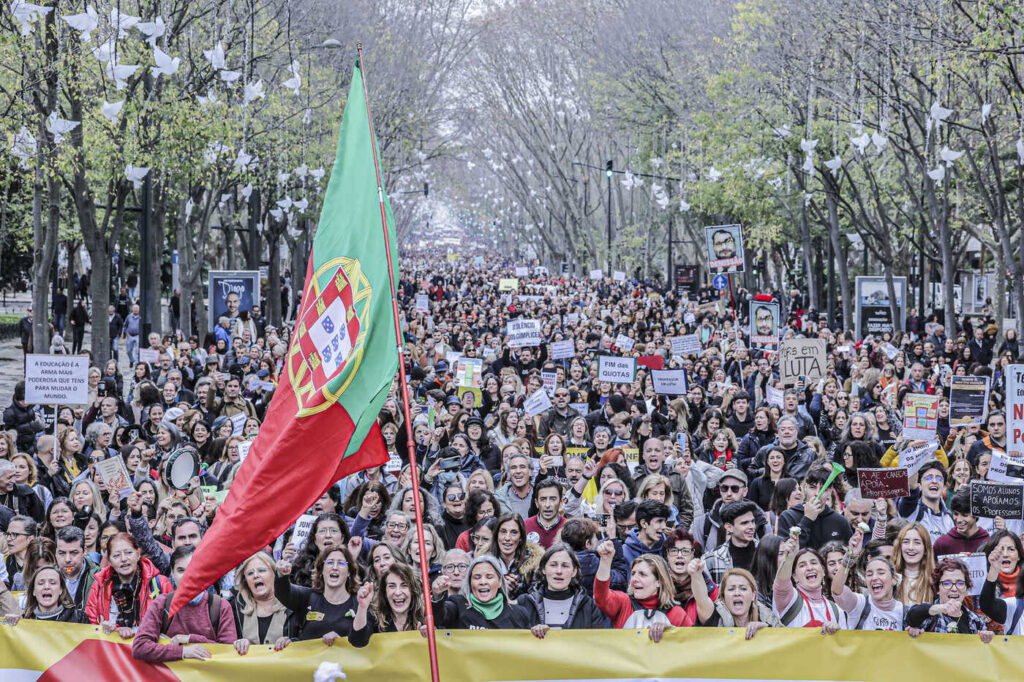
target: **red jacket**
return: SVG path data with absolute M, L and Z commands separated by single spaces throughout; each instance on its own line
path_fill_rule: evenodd
M 92 624 L 99 624 L 108 618 L 110 610 L 112 587 L 114 576 L 113 568 L 108 565 L 97 574 L 89 593 L 86 605 L 86 614 Z M 173 591 L 173 586 L 168 578 L 160 574 L 154 564 L 147 557 L 142 557 L 140 561 L 141 581 L 139 602 L 139 618 L 140 622 L 148 606 L 156 596 Z

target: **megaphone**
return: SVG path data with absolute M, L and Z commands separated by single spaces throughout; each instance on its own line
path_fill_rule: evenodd
M 837 477 L 846 471 L 845 467 L 837 462 L 832 462 L 832 473 L 829 475 L 821 489 L 815 498 L 815 500 L 820 500 L 822 496 Z

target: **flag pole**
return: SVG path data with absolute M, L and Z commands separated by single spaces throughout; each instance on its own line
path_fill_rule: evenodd
M 404 363 L 403 342 L 400 327 L 396 284 L 394 275 L 382 184 L 365 76 L 361 43 L 357 43 L 360 73 L 362 82 L 377 182 L 379 204 L 383 229 L 384 243 L 387 259 L 398 362 L 400 387 L 407 439 L 419 555 L 431 673 L 431 682 L 440 682 L 429 573 L 429 565 L 425 547 L 422 505 L 409 399 L 409 394 Z

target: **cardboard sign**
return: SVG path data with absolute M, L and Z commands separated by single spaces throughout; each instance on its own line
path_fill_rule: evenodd
M 626 335 L 619 333 L 616 338 L 614 344 L 618 348 L 627 352 L 632 350 L 634 345 L 634 340 Z
M 499 291 L 518 291 L 519 285 L 518 279 L 514 278 L 499 278 Z
M 1020 482 L 1024 481 L 1024 459 L 1018 459 L 1012 458 L 997 451 L 992 451 L 991 462 L 986 478 L 991 481 L 1000 482 Z
M 25 403 L 30 404 L 70 404 L 81 405 L 89 402 L 89 389 L 88 380 L 89 360 L 88 356 L 29 354 L 26 358 L 25 391 Z
M 523 406 L 525 413 L 529 416 L 535 416 L 543 413 L 552 407 L 550 398 L 547 392 L 543 390 L 537 390 L 524 401 Z
M 987 416 L 988 398 L 990 386 L 990 377 L 984 376 L 960 376 L 952 375 L 950 389 L 950 403 L 949 422 L 951 426 L 956 426 L 976 424 L 980 425 L 984 424 Z
M 909 476 L 906 468 L 859 468 L 857 471 L 858 483 L 862 497 L 866 499 L 892 499 L 909 496 Z
M 529 277 L 529 268 L 525 266 L 517 266 L 515 269 L 515 274 L 517 278 L 524 277 Z
M 541 371 L 542 386 L 549 396 L 553 396 L 557 385 L 557 373 L 553 371 Z
M 780 376 L 784 385 L 795 385 L 802 376 L 805 381 L 805 386 L 811 382 L 815 382 L 825 375 L 826 361 L 826 343 L 824 339 L 805 339 L 794 338 L 781 341 L 779 354 L 780 364 Z
M 603 278 L 603 271 L 599 269 L 594 269 L 589 271 L 589 277 L 591 280 L 598 281 Z
M 574 357 L 575 353 L 575 344 L 573 340 L 567 340 L 563 341 L 553 342 L 549 344 L 549 358 L 555 360 L 568 359 Z
M 685 395 L 688 389 L 684 369 L 670 369 L 668 370 L 651 370 L 651 377 L 655 393 L 662 395 Z
M 705 226 L 707 260 L 709 273 L 713 276 L 722 273 L 734 273 L 743 272 L 745 268 L 744 252 L 742 230 L 739 224 L 731 225 Z
M 311 514 L 304 514 L 296 521 L 291 540 L 297 552 L 301 550 L 305 545 L 309 537 L 310 532 L 317 517 Z
M 980 552 L 966 556 L 957 554 L 941 555 L 935 557 L 940 560 L 947 557 L 956 559 L 965 563 L 972 581 L 972 586 L 968 593 L 971 596 L 976 596 L 980 594 L 986 579 L 988 567 L 986 554 Z
M 689 355 L 698 355 L 702 352 L 702 348 L 699 336 L 696 334 L 691 334 L 675 337 L 671 337 L 670 341 L 673 354 L 682 356 Z
M 660 355 L 654 355 L 652 356 L 640 356 L 638 359 L 638 365 L 651 370 L 660 370 L 664 368 L 664 358 Z
M 228 418 L 233 426 L 232 436 L 238 436 L 242 435 L 247 417 L 246 413 L 238 413 Z
M 626 278 L 626 273 L 622 271 L 613 271 L 613 281 L 618 282 L 625 282 Z
M 613 383 L 630 383 L 635 379 L 636 361 L 634 358 L 626 358 L 602 355 L 598 357 L 598 381 L 603 382 L 605 381 Z
M 415 302 L 415 310 L 418 312 L 422 312 L 426 313 L 429 312 L 429 297 L 425 294 L 417 294 Z
M 938 418 L 939 395 L 932 395 L 911 393 L 906 395 L 904 406 L 904 424 L 903 435 L 906 440 L 925 440 L 934 439 L 936 431 Z
M 519 347 L 540 345 L 542 341 L 540 336 L 541 324 L 539 320 L 519 319 L 511 320 L 507 323 L 507 329 L 508 345 L 514 348 Z
M 989 482 L 974 480 L 969 483 L 972 515 L 983 518 L 993 518 L 998 516 L 1008 520 L 1024 520 L 1024 483 Z
M 777 351 L 779 347 L 780 311 L 778 303 L 773 302 L 750 300 L 750 347 L 768 351 Z
M 458 360 L 456 367 L 456 386 L 463 387 L 482 388 L 482 378 L 483 360 L 479 358 L 467 358 L 463 357 Z
M 102 479 L 107 490 L 117 492 L 119 499 L 127 498 L 134 488 L 128 471 L 123 460 L 120 456 L 114 456 L 96 463 L 96 469 Z
M 1006 449 L 1008 453 L 1017 453 L 1024 454 L 1024 365 L 1017 364 L 1006 367 L 1006 409 L 1007 431 Z
M 899 452 L 899 461 L 900 467 L 907 470 L 909 475 L 913 475 L 918 472 L 923 465 L 928 462 L 936 459 L 935 455 L 937 443 L 933 440 L 915 448 L 909 447 Z
M 149 348 L 139 349 L 138 353 L 139 361 L 152 365 L 159 364 L 159 352 L 157 349 Z

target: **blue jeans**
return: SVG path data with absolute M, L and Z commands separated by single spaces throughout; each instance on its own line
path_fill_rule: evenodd
M 138 361 L 139 337 L 138 335 L 127 335 L 127 345 L 126 347 L 130 362 L 132 366 L 136 365 Z

